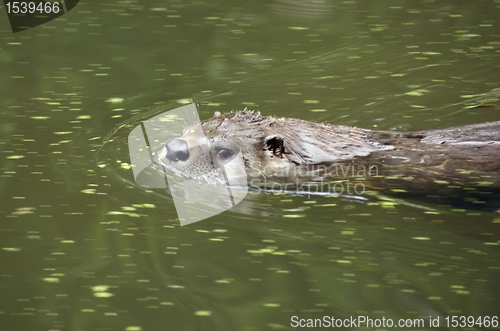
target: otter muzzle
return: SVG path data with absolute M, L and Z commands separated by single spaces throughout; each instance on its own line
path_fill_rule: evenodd
M 188 160 L 190 155 L 189 152 L 188 145 L 186 141 L 179 139 L 172 139 L 165 144 L 166 152 L 166 153 L 165 157 L 171 161 L 175 162 L 180 161 L 184 161 Z

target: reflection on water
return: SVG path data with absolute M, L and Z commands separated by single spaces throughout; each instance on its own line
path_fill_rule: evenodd
M 102 2 L 79 4 L 66 19 L 15 36 L 2 30 L 0 50 L 0 108 L 1 202 L 0 328 L 7 330 L 172 330 L 253 330 L 290 329 L 291 316 L 307 318 L 363 316 L 398 319 L 440 317 L 442 330 L 445 316 L 496 316 L 499 308 L 499 214 L 376 196 L 364 196 L 366 201 L 345 196 L 308 196 L 249 192 L 238 208 L 181 228 L 171 196 L 162 190 L 148 190 L 135 185 L 128 155 L 127 135 L 137 124 L 163 110 L 179 107 L 178 99 L 193 98 L 200 103 L 202 120 L 218 111 L 245 108 L 259 109 L 265 114 L 383 129 L 401 128 L 426 129 L 499 120 L 496 107 L 470 108 L 477 98 L 498 86 L 498 3 L 486 1 L 449 1 L 312 2 L 302 1 L 234 4 L 218 2 L 208 4 L 155 1 L 144 3 Z

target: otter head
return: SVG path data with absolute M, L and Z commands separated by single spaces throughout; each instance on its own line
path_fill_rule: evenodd
M 245 111 L 221 115 L 218 111 L 213 118 L 205 121 L 199 125 L 192 126 L 185 129 L 180 137 L 172 139 L 165 144 L 159 155 L 159 162 L 168 169 L 180 173 L 186 177 L 196 179 L 215 184 L 226 184 L 236 177 L 241 184 L 244 176 L 245 184 L 248 176 L 254 177 L 262 175 L 268 176 L 289 166 L 289 162 L 284 158 L 285 146 L 284 138 L 279 133 L 273 132 L 271 121 L 276 119 L 261 116 L 260 113 Z
M 232 168 L 237 168 L 238 164 L 237 158 L 240 151 L 239 147 L 231 141 L 217 140 L 207 137 L 201 125 L 195 125 L 186 128 L 181 136 L 177 138 L 169 140 L 160 151 L 159 158 L 160 163 L 168 169 L 175 172 L 180 173 L 186 177 L 204 181 L 208 183 L 221 185 L 230 184 L 227 179 L 228 175 L 233 176 L 238 173 Z M 244 173 L 244 167 L 243 172 L 237 175 L 241 177 Z
M 199 179 L 214 183 L 227 183 L 227 171 L 236 171 L 234 166 L 242 166 L 248 177 L 275 178 L 290 178 L 298 174 L 290 172 L 299 168 L 306 169 L 311 165 L 336 162 L 340 160 L 352 159 L 356 156 L 364 156 L 377 149 L 365 141 L 366 130 L 339 126 L 331 126 L 294 119 L 267 117 L 255 112 L 242 111 L 221 115 L 218 111 L 213 118 L 205 121 L 200 125 L 187 128 L 181 137 L 168 141 L 160 154 L 160 162 L 167 167 L 181 173 L 187 177 Z M 302 172 L 297 176 L 309 176 Z M 243 176 L 239 171 L 238 176 Z

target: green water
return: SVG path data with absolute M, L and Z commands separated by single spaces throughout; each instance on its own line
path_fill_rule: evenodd
M 174 108 L 191 99 L 200 103 L 200 118 L 207 119 L 217 110 L 223 112 L 248 107 L 269 115 L 293 117 L 314 121 L 381 129 L 427 129 L 500 120 L 498 107 L 468 108 L 477 98 L 500 85 L 500 3 L 496 1 L 296 1 L 190 1 L 81 1 L 76 8 L 56 21 L 13 35 L 5 13 L 0 18 L 0 330 L 293 330 L 292 315 L 302 319 L 366 317 L 374 319 L 423 319 L 426 324 L 409 329 L 447 329 L 446 316 L 500 316 L 500 213 L 372 196 L 321 197 L 251 192 L 235 209 L 181 228 L 171 196 L 161 190 L 149 191 L 135 185 L 129 163 L 127 137 L 134 126 L 153 115 Z M 457 329 L 484 330 L 493 328 L 474 324 Z M 440 327 L 430 327 L 429 318 L 440 318 Z M 373 329 L 360 324 L 357 329 Z

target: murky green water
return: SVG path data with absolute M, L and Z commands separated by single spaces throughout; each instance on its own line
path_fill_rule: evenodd
M 210 118 L 215 110 L 226 111 L 248 107 L 266 114 L 380 129 L 425 129 L 500 120 L 499 108 L 467 108 L 477 98 L 500 85 L 500 3 L 496 1 L 325 1 L 186 2 L 181 1 L 82 1 L 73 11 L 54 22 L 13 35 L 5 14 L 0 15 L 0 239 L 0 330 L 259 330 L 292 329 L 291 316 L 305 319 L 367 316 L 373 319 L 424 319 L 425 325 L 415 329 L 430 329 L 429 318 L 440 318 L 440 329 L 446 329 L 446 316 L 500 316 L 500 213 L 369 196 L 364 201 L 351 196 L 333 197 L 251 193 L 235 209 L 186 227 L 180 227 L 171 196 L 160 190 L 150 192 L 134 184 L 126 139 L 132 127 L 150 116 L 175 107 L 190 97 L 199 102 L 201 119 Z M 460 329 L 480 330 L 492 328 L 476 325 Z

